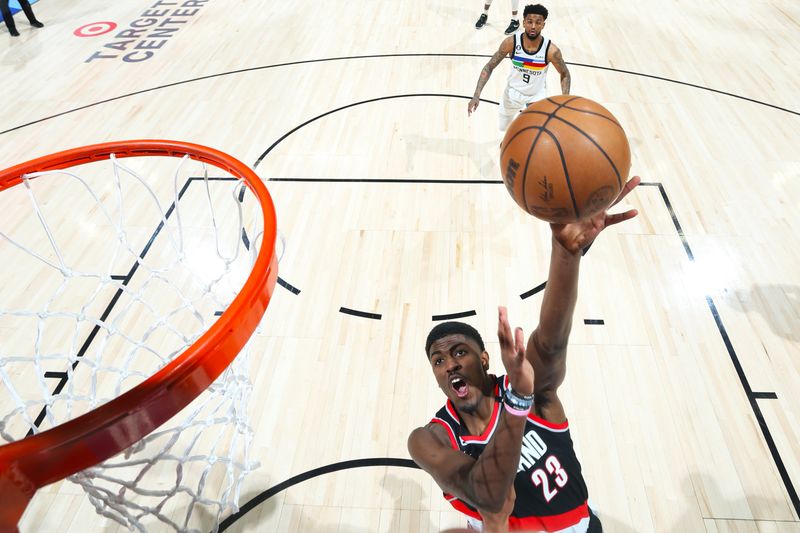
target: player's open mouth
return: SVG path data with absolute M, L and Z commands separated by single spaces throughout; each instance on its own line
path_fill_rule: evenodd
M 453 390 L 459 398 L 464 398 L 468 395 L 469 391 L 467 383 L 460 377 L 455 376 L 450 378 L 450 385 Z

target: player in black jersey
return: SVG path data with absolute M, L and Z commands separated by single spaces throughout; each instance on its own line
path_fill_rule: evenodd
M 447 398 L 446 404 L 426 426 L 415 429 L 408 438 L 408 449 L 415 462 L 432 476 L 453 506 L 468 516 L 472 527 L 488 533 L 511 531 L 557 531 L 575 533 L 603 531 L 600 522 L 587 506 L 588 494 L 573 447 L 564 408 L 556 392 L 566 374 L 566 352 L 577 296 L 578 276 L 582 253 L 605 227 L 634 218 L 636 209 L 617 214 L 602 213 L 592 218 L 569 224 L 551 224 L 552 242 L 549 275 L 540 311 L 539 324 L 525 344 L 522 329 L 511 330 L 505 308 L 499 308 L 498 340 L 506 376 L 497 377 L 488 373 L 489 357 L 479 333 L 467 324 L 452 322 L 436 325 L 428 336 L 425 349 L 437 382 Z M 639 184 L 640 179 L 636 176 L 626 183 L 615 204 Z

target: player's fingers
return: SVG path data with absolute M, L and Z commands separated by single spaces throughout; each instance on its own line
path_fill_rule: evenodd
M 510 345 L 512 341 L 510 326 L 507 317 L 507 309 L 502 306 L 498 306 L 498 338 L 500 342 L 506 345 Z
M 515 330 L 515 350 L 518 356 L 525 357 L 525 348 L 526 348 L 525 344 L 524 335 L 523 331 L 521 327 L 517 327 Z
M 605 223 L 606 227 L 631 219 L 638 215 L 638 210 L 633 209 L 620 213 L 611 215 L 607 215 Z
M 612 205 L 616 205 L 618 203 L 623 199 L 641 182 L 641 178 L 639 176 L 635 176 L 627 181 L 623 187 L 620 193 Z

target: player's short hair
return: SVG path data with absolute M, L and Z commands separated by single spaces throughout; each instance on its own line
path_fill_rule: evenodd
M 453 322 L 446 322 L 436 325 L 430 332 L 427 338 L 425 349 L 426 356 L 429 356 L 429 350 L 434 342 L 444 337 L 451 335 L 460 334 L 475 341 L 482 352 L 485 351 L 485 345 L 478 331 L 471 326 L 465 323 L 452 321 Z
M 527 5 L 524 9 L 523 14 L 523 18 L 527 17 L 527 15 L 532 14 L 537 14 L 542 16 L 545 21 L 548 16 L 548 10 L 543 5 L 539 4 L 533 5 Z

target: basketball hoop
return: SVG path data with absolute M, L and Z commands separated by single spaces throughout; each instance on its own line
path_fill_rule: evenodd
M 256 330 L 269 303 L 277 277 L 275 210 L 269 193 L 259 177 L 243 163 L 220 151 L 189 143 L 160 140 L 137 140 L 98 144 L 52 154 L 0 171 L 0 191 L 4 193 L 21 184 L 30 190 L 33 183 L 63 175 L 83 191 L 85 182 L 71 171 L 75 167 L 111 159 L 117 186 L 105 196 L 90 191 L 86 196 L 111 223 L 108 232 L 119 235 L 118 249 L 132 257 L 135 265 L 126 279 L 103 272 L 72 271 L 59 254 L 60 244 L 53 242 L 58 228 L 47 223 L 36 200 L 32 204 L 52 244 L 55 259 L 0 231 L 0 253 L 15 252 L 42 262 L 48 271 L 60 269 L 64 279 L 44 307 L 52 316 L 40 310 L 11 310 L 7 315 L 20 320 L 66 318 L 76 323 L 74 337 L 88 323 L 100 328 L 103 346 L 123 346 L 113 356 L 125 353 L 164 357 L 149 374 L 128 361 L 113 373 L 117 382 L 110 388 L 125 389 L 129 380 L 144 379 L 118 396 L 96 407 L 95 383 L 110 371 L 106 353 L 75 369 L 81 355 L 66 351 L 63 360 L 71 364 L 63 374 L 69 378 L 84 370 L 90 373 L 91 393 L 79 392 L 70 385 L 38 402 L 53 427 L 40 432 L 33 424 L 25 423 L 32 435 L 0 446 L 0 531 L 14 530 L 36 490 L 89 468 L 133 447 L 189 405 L 211 385 L 213 391 L 227 375 L 232 387 L 240 387 L 248 372 L 232 376 L 228 368 Z M 204 184 L 210 212 L 202 214 L 214 236 L 220 269 L 205 277 L 196 273 L 197 266 L 189 263 L 187 217 L 198 211 L 179 208 L 178 174 L 176 170 L 172 207 L 161 210 L 159 226 L 174 241 L 163 248 L 176 256 L 164 260 L 167 265 L 149 264 L 145 254 L 132 254 L 131 230 L 122 223 L 129 221 L 129 207 L 122 201 L 125 194 L 144 180 L 117 160 L 149 157 L 170 158 L 198 161 L 228 175 L 227 194 L 225 209 L 240 216 L 239 224 L 226 233 L 217 222 L 221 209 L 212 190 L 216 186 L 205 170 L 204 177 L 194 178 Z M 74 311 L 50 311 L 75 278 L 99 283 L 91 297 L 112 289 L 131 302 L 119 317 L 93 315 L 87 318 L 89 303 Z M 135 492 L 140 474 L 134 474 L 134 481 L 124 483 L 115 495 L 108 489 L 85 488 L 99 511 L 131 528 L 142 513 L 127 513 L 101 500 Z M 0 419 L 0 431 L 7 442 L 8 427 L 19 419 L 29 422 L 33 401 L 21 398 L 12 416 Z M 170 302 L 160 316 L 147 298 L 167 292 L 167 282 L 187 292 L 175 292 L 184 309 Z M 188 338 L 188 346 L 169 347 L 167 356 L 149 344 L 162 329 L 169 338 Z M 63 422 L 53 415 L 65 394 L 70 403 L 64 409 L 69 415 L 81 401 L 89 406 L 88 411 Z M 121 328 L 137 313 L 153 318 L 139 338 Z M 27 357 L 37 366 L 61 360 L 48 353 L 38 353 L 41 339 L 36 335 L 37 354 L 6 358 L 14 363 Z M 246 235 L 244 244 L 237 241 L 234 254 L 221 251 L 222 234 Z M 187 323 L 208 326 L 204 331 L 187 333 L 172 323 L 185 314 Z M 227 490 L 219 510 L 235 508 L 239 488 Z M 129 281 L 138 267 L 150 277 L 133 290 Z M 109 196 L 119 197 L 118 218 L 104 203 Z M 192 273 L 186 284 L 170 277 L 173 269 Z M 242 215 L 245 190 L 253 194 L 252 209 Z M 7 376 L 3 371 L 4 353 L 0 346 L 0 394 Z M 227 287 L 245 277 L 236 294 L 229 301 Z M 247 389 L 225 395 L 245 401 Z M 158 198 L 158 193 L 143 188 L 141 198 Z M 248 274 L 238 276 L 243 262 L 253 266 Z M 238 419 L 241 406 L 238 402 L 228 419 Z M 216 448 L 209 454 L 212 463 L 220 459 Z M 250 431 L 248 426 L 229 439 L 237 442 L 238 435 Z M 252 213 L 255 223 L 241 221 Z M 136 179 L 125 181 L 120 176 L 136 175 Z M 179 529 L 188 527 L 186 521 L 174 525 Z M 194 290 L 206 297 L 207 302 L 194 295 Z M 244 475 L 232 470 L 227 477 Z M 0 319 L 6 305 L 0 301 Z

